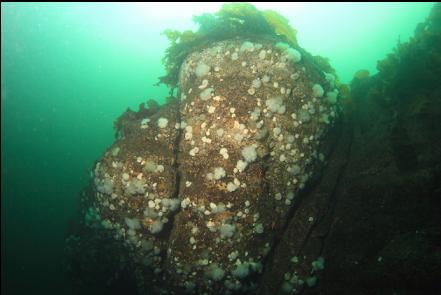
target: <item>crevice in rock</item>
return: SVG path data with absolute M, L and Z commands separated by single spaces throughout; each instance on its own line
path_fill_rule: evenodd
M 182 132 L 182 128 L 178 127 L 176 136 L 174 140 L 173 153 L 173 163 L 172 167 L 175 172 L 175 179 L 174 183 L 175 185 L 174 190 L 169 198 L 175 199 L 179 199 L 180 187 L 180 181 L 181 177 L 179 167 L 179 145 L 181 138 Z M 170 236 L 174 226 L 175 226 L 174 221 L 175 217 L 180 211 L 180 209 L 176 210 L 176 211 L 169 215 L 169 221 L 166 225 L 166 227 L 160 235 L 167 240 L 167 245 L 170 245 Z M 176 113 L 176 123 L 181 123 L 180 104 L 179 100 L 175 103 Z M 175 126 L 170 127 L 175 129 Z M 170 107 L 172 106 L 167 106 Z
M 343 138 L 348 135 L 348 142 L 342 144 L 342 149 L 346 150 L 341 154 L 343 155 L 334 161 L 337 163 L 341 163 L 340 165 L 339 172 L 336 178 L 330 196 L 329 194 L 328 206 L 324 209 L 325 215 L 318 219 L 312 228 L 308 236 L 309 237 L 312 232 L 315 228 L 317 224 L 321 221 L 326 218 L 331 220 L 334 213 L 335 208 L 338 201 L 338 192 L 345 172 L 348 164 L 350 160 L 352 152 L 353 136 L 353 131 L 352 127 L 345 127 L 348 126 L 352 126 L 351 122 L 344 122 L 345 128 L 351 129 L 347 131 L 342 131 L 342 136 L 339 138 Z M 318 256 L 322 255 L 325 245 L 326 238 L 332 230 L 333 223 L 332 222 L 327 225 L 327 230 L 320 236 L 321 244 Z
M 174 159 L 173 164 L 173 166 L 176 172 L 175 185 L 175 190 L 173 194 L 174 199 L 179 197 L 180 189 L 180 178 L 181 178 L 180 174 L 179 165 L 180 165 L 179 160 L 179 147 L 182 135 L 182 130 L 180 125 L 181 123 L 180 103 L 179 99 L 176 104 L 177 104 L 176 121 L 179 125 L 179 126 L 175 140 L 173 152 Z
M 342 148 L 345 149 L 342 156 L 335 161 L 336 163 L 340 163 L 340 170 L 335 180 L 333 188 L 328 201 L 328 205 L 325 211 L 325 215 L 321 218 L 317 220 L 317 224 L 321 220 L 327 215 L 332 219 L 336 205 L 338 201 L 338 192 L 341 184 L 343 180 L 343 176 L 350 161 L 352 152 L 353 142 L 353 138 L 354 134 L 353 132 L 351 120 L 348 120 L 351 122 L 344 122 L 342 125 L 351 130 L 344 130 L 339 138 L 343 138 L 348 135 L 348 142 L 342 144 Z M 326 238 L 329 234 L 332 228 L 333 223 L 330 223 L 327 231 L 326 230 L 321 238 L 322 242 L 321 248 L 318 255 L 321 255 L 323 251 Z
M 343 122 L 343 119 L 340 124 L 334 128 L 343 128 L 336 137 L 336 142 L 340 142 L 339 146 L 332 145 L 332 148 L 329 154 L 329 158 L 331 159 L 331 163 L 328 163 L 327 168 L 324 172 L 334 165 L 340 165 L 338 173 L 333 182 L 331 192 L 328 196 L 327 205 L 324 209 L 320 210 L 314 223 L 309 229 L 299 249 L 298 255 L 301 256 L 308 244 L 313 233 L 325 218 L 331 221 L 338 199 L 338 193 L 340 185 L 343 180 L 343 176 L 350 161 L 352 150 L 353 139 L 354 131 L 351 122 Z M 327 223 L 327 229 L 319 236 L 320 244 L 317 257 L 322 256 L 325 245 L 326 239 L 333 227 L 333 222 Z M 303 294 L 307 289 L 304 285 L 299 292 L 299 294 Z M 332 156 L 336 155 L 337 152 L 338 154 L 336 158 L 332 160 Z M 341 142 L 340 139 L 347 139 L 348 139 Z M 321 178 L 323 178 L 324 174 L 321 174 Z M 341 149 L 342 153 L 338 153 Z M 322 211 L 323 215 L 320 214 Z
M 294 217 L 296 213 L 304 204 L 308 197 L 312 197 L 319 185 L 326 176 L 326 173 L 332 165 L 340 165 L 338 176 L 333 180 L 332 193 L 327 196 L 328 200 L 329 208 L 336 199 L 336 192 L 349 160 L 353 135 L 353 131 L 349 123 L 344 122 L 344 118 L 341 118 L 335 125 L 333 130 L 329 132 L 335 132 L 335 134 L 328 133 L 328 136 L 333 139 L 330 141 L 326 151 L 327 157 L 332 162 L 327 162 L 320 170 L 314 178 L 312 179 L 304 190 L 300 191 L 295 202 L 288 212 L 284 223 L 274 239 L 274 243 L 266 259 L 265 260 L 264 267 L 274 259 L 275 251 L 280 247 L 280 243 L 284 242 L 283 236 L 287 233 Z M 307 244 L 316 226 L 323 218 L 317 218 L 314 223 L 310 226 L 300 247 L 297 255 L 300 256 Z M 333 158 L 340 150 L 344 150 L 343 155 L 333 160 Z M 320 212 L 327 212 L 330 210 L 328 209 L 318 212 L 317 216 L 320 216 Z M 348 136 L 348 140 L 344 142 L 339 141 Z M 347 132 L 347 128 L 351 128 L 349 137 Z M 323 247 L 321 247 L 319 256 L 322 253 Z

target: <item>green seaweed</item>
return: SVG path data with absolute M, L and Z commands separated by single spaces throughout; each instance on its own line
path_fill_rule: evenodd
M 220 10 L 214 14 L 206 13 L 193 17 L 193 21 L 199 26 L 196 32 L 189 30 L 182 32 L 174 30 L 166 30 L 163 34 L 168 38 L 170 45 L 166 50 L 162 61 L 166 70 L 166 75 L 159 78 L 157 85 L 164 84 L 170 87 L 170 96 L 173 96 L 173 91 L 178 87 L 178 79 L 180 66 L 188 55 L 192 52 L 205 47 L 214 42 L 235 38 L 260 39 L 268 39 L 277 42 L 284 42 L 294 47 L 297 46 L 296 35 L 296 31 L 288 24 L 288 20 L 277 12 L 269 10 L 261 11 L 251 4 L 247 3 L 233 3 L 229 4 L 224 4 Z

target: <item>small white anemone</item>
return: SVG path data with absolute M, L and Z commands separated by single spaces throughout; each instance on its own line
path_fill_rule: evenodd
M 167 127 L 168 123 L 168 119 L 162 117 L 160 118 L 159 118 L 157 122 L 158 124 L 158 126 L 159 128 L 163 128 Z

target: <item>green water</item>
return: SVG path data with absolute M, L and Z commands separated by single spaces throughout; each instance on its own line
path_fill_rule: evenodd
M 76 218 L 79 191 L 87 182 L 92 164 L 113 141 L 112 123 L 128 106 L 135 110 L 140 102 L 152 97 L 162 103 L 167 93 L 167 88 L 152 86 L 164 72 L 160 61 L 168 42 L 160 33 L 167 28 L 182 30 L 195 28 L 190 16 L 206 12 L 218 11 L 222 3 L 188 4 L 24 4 L 1 3 L 1 106 L 2 288 L 3 294 L 69 294 L 69 285 L 62 268 L 63 248 L 70 221 Z M 413 34 L 415 26 L 425 19 L 433 3 L 419 3 L 319 4 L 255 3 L 258 9 L 272 9 L 282 13 L 298 31 L 298 44 L 312 53 L 328 57 L 343 82 L 348 82 L 358 69 L 367 69 L 374 74 L 376 62 L 392 50 L 398 40 L 405 41 Z

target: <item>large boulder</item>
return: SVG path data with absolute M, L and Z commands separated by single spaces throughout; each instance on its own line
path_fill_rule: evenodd
M 336 99 L 338 92 L 334 87 L 333 76 L 320 70 L 308 55 L 283 43 L 274 43 L 262 40 L 246 40 L 239 39 L 219 42 L 189 55 L 181 67 L 179 88 L 180 100 L 168 104 L 153 114 L 143 117 L 140 113 L 122 116 L 122 137 L 113 144 L 95 166 L 93 187 L 87 197 L 86 223 L 123 246 L 127 253 L 120 253 L 130 265 L 141 290 L 181 294 L 206 292 L 210 294 L 222 294 L 251 291 L 257 288 L 266 260 L 283 231 L 309 180 L 318 176 L 330 146 L 328 131 L 337 116 Z M 305 227 L 311 227 L 310 214 L 300 220 Z M 307 231 L 297 239 L 306 238 Z
M 185 58 L 177 75 L 179 79 L 178 99 L 160 108 L 154 104 L 137 112 L 127 111 L 114 124 L 120 136 L 95 165 L 92 183 L 82 194 L 83 220 L 76 234 L 68 240 L 69 266 L 80 293 L 137 294 L 440 294 L 441 265 L 439 212 L 441 208 L 441 130 L 438 125 L 441 114 L 441 67 L 440 4 L 436 4 L 428 20 L 420 25 L 410 42 L 398 45 L 396 51 L 378 64 L 379 73 L 370 77 L 366 71 L 358 72 L 351 84 L 351 94 L 338 99 L 335 79 L 322 59 L 314 58 L 301 48 L 265 38 L 239 38 L 213 42 L 195 50 Z

